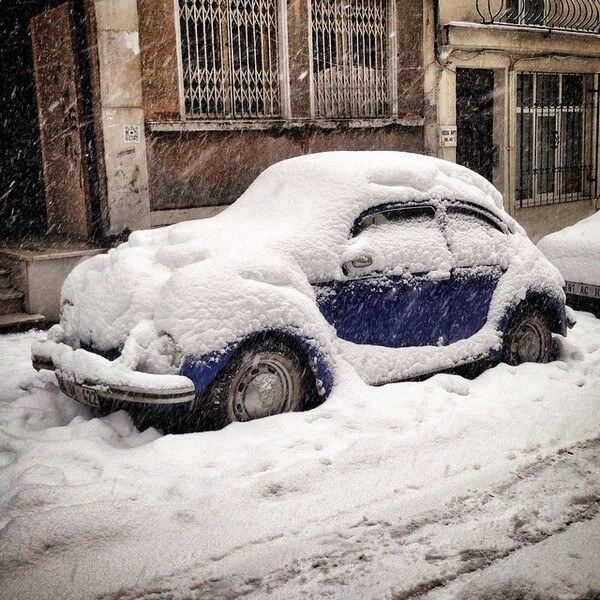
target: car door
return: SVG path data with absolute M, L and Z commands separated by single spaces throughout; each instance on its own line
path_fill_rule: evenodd
M 433 206 L 414 206 L 387 208 L 364 216 L 358 220 L 342 258 L 344 278 L 333 286 L 322 286 L 317 296 L 323 313 L 336 329 L 338 337 L 359 344 L 369 344 L 391 347 L 441 345 L 446 342 L 450 298 L 448 294 L 451 260 L 451 256 L 441 228 L 437 212 Z
M 492 215 L 465 204 L 449 204 L 446 209 L 447 221 L 445 232 L 452 257 L 452 275 L 450 279 L 452 303 L 449 319 L 448 342 L 450 343 L 470 337 L 479 331 L 487 321 L 490 303 L 498 282 L 505 271 L 508 263 L 508 231 L 504 225 Z

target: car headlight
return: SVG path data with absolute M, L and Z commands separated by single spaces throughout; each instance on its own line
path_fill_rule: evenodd
M 179 370 L 183 357 L 182 352 L 172 337 L 167 334 L 163 334 L 156 338 L 145 348 L 140 353 L 140 360 L 137 361 L 137 369 L 145 372 L 161 374 L 177 374 Z
M 161 355 L 168 361 L 169 366 L 179 369 L 183 356 L 182 352 L 172 337 L 168 334 L 164 334 L 158 339 L 161 346 L 159 350 Z

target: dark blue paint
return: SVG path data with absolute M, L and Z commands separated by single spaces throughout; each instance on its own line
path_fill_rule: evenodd
M 197 394 L 206 390 L 225 366 L 228 361 L 243 342 L 240 340 L 229 345 L 226 349 L 212 352 L 198 357 L 192 356 L 186 356 L 181 366 L 179 374 L 189 378 L 193 382 Z
M 453 269 L 451 282 L 451 305 L 449 323 L 448 343 L 468 338 L 478 332 L 486 322 L 492 296 L 503 271 L 497 267 L 475 267 L 467 268 Z
M 376 275 L 330 284 L 322 284 L 317 296 L 321 310 L 328 321 L 334 325 L 340 338 L 359 344 L 367 344 L 391 347 L 419 346 L 443 344 L 447 335 L 450 296 L 448 281 L 433 281 L 425 276 L 392 277 Z M 322 288 L 328 289 L 332 293 L 324 294 Z
M 371 276 L 340 282 L 322 283 L 315 286 L 318 305 L 323 315 L 335 328 L 339 337 L 355 343 L 394 347 L 445 345 L 470 337 L 479 331 L 486 322 L 492 296 L 503 271 L 497 267 L 475 267 L 453 270 L 450 280 L 432 281 L 424 275 L 404 277 Z
M 527 292 L 525 299 L 520 302 L 516 298 L 514 303 L 506 308 L 500 321 L 497 330 L 503 333 L 505 333 L 516 308 L 523 302 L 530 304 L 539 308 L 548 316 L 551 331 L 566 337 L 568 328 L 565 303 L 561 298 L 553 294 L 549 294 L 546 290 L 538 290 L 532 289 Z M 503 348 L 501 347 L 490 349 L 490 357 L 493 363 L 501 360 Z
M 107 349 L 109 350 L 99 350 L 93 347 L 93 345 L 80 342 L 80 348 L 88 352 L 90 352 L 100 356 L 110 361 L 115 360 L 121 356 L 122 351 L 122 347 Z

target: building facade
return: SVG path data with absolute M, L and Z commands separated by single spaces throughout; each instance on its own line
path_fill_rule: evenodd
M 436 108 L 436 118 L 429 121 L 426 134 L 429 151 L 471 167 L 490 179 L 504 193 L 506 209 L 523 225 L 534 240 L 549 232 L 573 223 L 598 209 L 598 97 L 600 65 L 600 7 L 596 0 L 575 0 L 568 2 L 553 0 L 440 0 L 435 12 L 437 53 L 427 75 L 430 90 L 429 103 Z
M 29 140 L 23 141 L 29 170 L 13 154 L 18 138 L 3 139 L 2 155 L 7 157 L 0 172 L 0 218 L 0 257 L 0 276 L 19 290 L 8 289 L 12 303 L 0 307 L 0 314 L 14 308 L 12 298 L 21 293 L 24 310 L 58 318 L 60 287 L 68 269 L 95 250 L 87 241 L 106 247 L 127 237 L 128 231 L 210 216 L 237 199 L 261 171 L 277 161 L 305 153 L 341 149 L 424 151 L 423 48 L 433 40 L 426 32 L 422 0 L 22 0 L 21 9 L 1 6 L 0 26 L 8 42 L 0 50 L 5 84 L 0 100 L 1 117 L 17 132 L 28 126 Z M 30 56 L 23 68 L 11 69 L 13 54 Z M 20 178 L 37 181 L 34 190 Z M 37 123 L 31 128 L 32 113 L 37 113 Z
M 236 2 L 212 0 L 86 0 L 88 39 L 96 40 L 91 57 L 92 106 L 99 171 L 97 195 L 101 230 L 109 234 L 210 215 L 236 199 L 259 173 L 274 162 L 300 154 L 333 149 L 393 149 L 423 152 L 423 10 L 421 0 L 247 0 Z

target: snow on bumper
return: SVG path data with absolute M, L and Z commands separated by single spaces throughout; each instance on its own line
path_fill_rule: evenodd
M 48 369 L 55 372 L 61 389 L 65 394 L 84 404 L 98 407 L 101 402 L 126 402 L 146 404 L 177 404 L 193 401 L 195 397 L 195 388 L 193 382 L 186 377 L 178 375 L 150 374 L 131 370 L 118 361 L 110 361 L 100 356 L 82 349 L 74 349 L 65 344 L 49 340 L 34 343 L 32 347 L 32 364 L 37 370 Z

